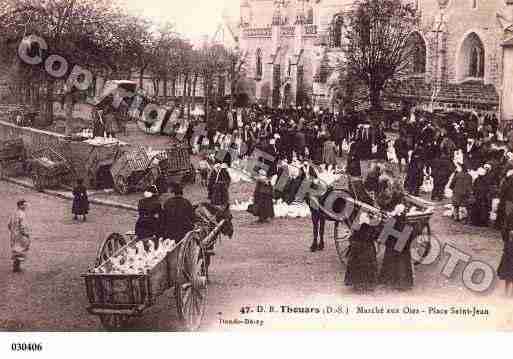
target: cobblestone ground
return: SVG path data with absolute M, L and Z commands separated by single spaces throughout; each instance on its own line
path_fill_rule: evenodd
M 234 212 L 235 237 L 218 243 L 211 271 L 207 308 L 201 329 L 207 331 L 281 328 L 404 329 L 420 328 L 435 329 L 513 329 L 513 311 L 510 300 L 503 298 L 501 288 L 496 287 L 484 294 L 475 294 L 464 286 L 461 273 L 465 266 L 460 263 L 450 279 L 441 274 L 449 256 L 443 255 L 432 264 L 416 266 L 414 289 L 405 293 L 380 288 L 371 295 L 357 295 L 343 285 L 345 269 L 335 250 L 331 223 L 327 229 L 327 246 L 323 252 L 310 253 L 311 225 L 309 219 L 276 219 L 270 224 L 256 224 L 254 217 L 244 212 Z M 99 320 L 85 311 L 88 304 L 81 274 L 94 262 L 98 245 L 111 232 L 125 232 L 134 228 L 136 212 L 94 205 L 86 223 L 73 222 L 70 211 L 71 202 L 5 182 L 0 182 L 0 227 L 4 234 L 0 236 L 0 330 L 91 331 L 102 330 Z M 475 259 L 488 263 L 495 269 L 500 259 L 502 244 L 498 232 L 490 228 L 480 228 L 453 223 L 450 219 L 441 216 L 443 209 L 440 204 L 431 222 L 433 234 L 442 245 L 449 244 Z M 22 197 L 29 201 L 29 216 L 33 231 L 33 240 L 29 258 L 23 273 L 11 273 L 11 266 L 7 222 L 17 200 Z M 157 303 L 131 322 L 129 330 L 179 331 L 175 301 L 171 291 L 162 295 Z M 449 310 L 451 306 L 462 307 L 472 306 L 490 311 L 488 316 L 452 315 L 422 313 L 410 314 L 416 309 L 428 311 L 429 306 Z M 350 315 L 338 314 L 292 313 L 282 313 L 281 305 L 293 307 L 347 307 Z M 144 135 L 131 126 L 127 137 L 121 139 L 158 148 L 165 147 L 168 140 L 162 137 Z M 232 201 L 250 199 L 253 189 L 252 184 L 236 184 L 230 190 Z M 356 314 L 359 304 L 371 308 L 375 305 L 388 309 L 397 308 L 403 314 Z M 118 196 L 112 193 L 96 193 L 94 197 L 136 204 L 141 195 Z M 194 184 L 185 188 L 186 196 L 196 202 L 206 199 L 206 189 Z M 259 305 L 263 307 L 274 306 L 278 312 L 240 314 L 241 307 L 250 306 L 255 311 Z M 236 319 L 244 324 L 227 324 Z M 244 319 L 255 320 L 246 325 Z
M 327 247 L 323 252 L 309 253 L 308 248 L 311 237 L 309 219 L 277 219 L 270 224 L 255 224 L 254 218 L 239 211 L 235 216 L 236 236 L 231 240 L 223 240 L 217 247 L 217 254 L 211 268 L 212 274 L 206 315 L 203 321 L 203 330 L 230 330 L 284 328 L 406 328 L 512 329 L 510 302 L 501 297 L 499 287 L 484 295 L 477 295 L 465 288 L 461 280 L 461 264 L 450 280 L 440 274 L 445 262 L 443 258 L 432 266 L 417 266 L 414 289 L 408 292 L 395 292 L 380 288 L 371 295 L 356 295 L 343 285 L 344 266 L 340 262 L 329 233 Z M 2 197 L 0 204 L 0 220 L 4 233 L 0 242 L 0 285 L 2 289 L 0 304 L 0 329 L 5 330 L 102 330 L 98 319 L 86 313 L 87 301 L 83 280 L 80 276 L 94 261 L 98 244 L 109 232 L 130 230 L 135 222 L 135 213 L 101 206 L 93 206 L 87 223 L 72 222 L 70 211 L 70 202 L 45 195 L 11 184 L 0 182 Z M 490 314 L 486 319 L 466 316 L 436 315 L 332 315 L 270 313 L 264 314 L 239 314 L 241 306 L 301 306 L 346 305 L 355 312 L 357 305 L 396 307 L 402 310 L 406 307 L 426 308 L 432 305 L 441 307 L 475 305 L 489 310 Z M 449 243 L 475 258 L 489 263 L 495 268 L 500 258 L 501 244 L 497 231 L 455 224 L 437 214 L 432 222 L 434 231 L 441 242 Z M 12 274 L 6 225 L 15 201 L 22 197 L 29 201 L 29 216 L 34 233 L 30 256 L 23 273 Z M 130 325 L 131 330 L 158 330 L 171 331 L 179 329 L 173 293 L 167 293 L 140 318 L 135 318 Z M 264 321 L 263 326 L 222 324 L 219 319 L 259 319 Z

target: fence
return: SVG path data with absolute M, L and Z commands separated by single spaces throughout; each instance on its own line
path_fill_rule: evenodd
M 0 140 L 6 140 L 18 138 L 22 139 L 27 150 L 28 154 L 46 147 L 50 147 L 58 150 L 64 145 L 64 135 L 60 134 L 32 128 L 18 126 L 12 123 L 0 120 Z

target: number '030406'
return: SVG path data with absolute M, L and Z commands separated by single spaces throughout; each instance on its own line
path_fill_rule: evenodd
M 11 346 L 11 350 L 14 351 L 41 351 L 43 348 L 41 343 L 12 343 Z

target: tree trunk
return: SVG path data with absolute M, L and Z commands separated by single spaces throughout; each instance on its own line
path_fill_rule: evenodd
M 208 116 L 209 108 L 208 109 L 209 104 L 209 100 L 208 87 L 207 82 L 208 84 L 208 79 L 204 78 L 203 81 L 203 87 L 204 105 L 205 119 L 208 120 Z
M 154 78 L 151 80 L 153 80 L 154 96 L 158 97 L 160 94 L 160 82 L 158 78 Z
M 195 108 L 196 102 L 196 92 L 198 76 L 197 73 L 194 77 L 192 87 L 192 108 Z
M 182 107 L 185 108 L 187 92 L 187 86 L 189 78 L 189 74 L 185 74 L 184 77 L 183 84 L 182 101 Z
M 173 77 L 171 84 L 171 95 L 174 100 L 176 99 L 176 87 L 177 77 L 175 77 L 177 76 Z
M 64 103 L 65 119 L 65 134 L 66 136 L 70 136 L 72 134 L 73 130 L 73 106 L 74 108 L 73 100 L 71 95 L 67 96 L 66 96 Z
M 164 76 L 163 81 L 163 92 L 164 100 L 167 101 L 168 99 L 168 90 L 167 85 L 168 87 L 168 81 L 167 76 Z
M 44 116 L 44 120 L 45 120 L 43 125 L 48 126 L 52 124 L 53 122 L 53 102 L 54 84 L 53 80 L 47 80 L 46 89 L 45 107 Z
M 139 86 L 142 90 L 143 88 L 143 83 L 145 68 L 145 66 L 144 66 L 140 69 L 139 74 Z
M 371 81 L 369 88 L 369 98 L 371 110 L 376 111 L 376 110 L 380 110 L 382 109 L 381 96 L 383 85 L 382 83 L 375 81 Z

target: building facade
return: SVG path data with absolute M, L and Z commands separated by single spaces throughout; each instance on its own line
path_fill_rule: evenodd
M 410 99 L 418 105 L 426 107 L 465 110 L 473 109 L 500 112 L 502 120 L 513 120 L 513 38 L 513 0 L 411 0 L 416 7 L 420 18 L 417 29 L 410 35 L 409 44 L 414 47 L 409 74 L 402 79 L 401 86 L 391 94 L 385 94 L 386 101 L 398 103 L 401 99 Z M 334 91 L 339 83 L 338 69 L 344 53 L 343 19 L 345 13 L 354 3 L 350 0 L 240 0 L 240 49 L 248 54 L 247 74 L 250 80 L 255 82 L 255 97 L 274 106 L 298 106 L 307 102 L 326 106 L 334 103 Z

